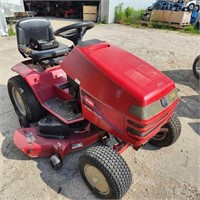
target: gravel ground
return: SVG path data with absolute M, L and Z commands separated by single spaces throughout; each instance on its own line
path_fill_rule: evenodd
M 157 149 L 148 144 L 142 148 L 137 152 L 130 148 L 122 154 L 131 169 L 133 176 L 133 182 L 131 187 L 123 199 L 126 200 L 139 199 L 143 200 L 148 199 L 200 199 L 199 188 L 200 190 L 200 146 L 199 91 L 199 81 L 193 76 L 192 69 L 192 64 L 196 56 L 200 54 L 200 36 L 187 35 L 177 32 L 159 30 L 143 29 L 137 29 L 125 26 L 114 24 L 106 25 L 100 24 L 88 32 L 84 39 L 96 38 L 107 41 L 124 49 L 142 58 L 163 72 L 175 81 L 178 92 L 180 98 L 180 102 L 176 110 L 182 125 L 182 134 L 178 141 L 173 145 L 167 148 Z M 95 197 L 85 185 L 79 174 L 77 160 L 81 152 L 71 154 L 64 159 L 64 167 L 58 172 L 54 171 L 50 166 L 47 158 L 32 159 L 28 157 L 15 147 L 12 137 L 15 129 L 19 127 L 18 119 L 14 111 L 8 96 L 6 86 L 8 78 L 16 74 L 9 69 L 15 64 L 19 62 L 23 59 L 17 50 L 16 37 L 0 38 L 0 57 L 1 61 L 0 76 L 0 143 L 1 147 L 0 158 L 0 199 L 5 200 L 21 199 L 25 200 L 72 199 L 96 199 Z M 51 19 L 54 29 L 72 23 L 72 21 L 55 19 Z

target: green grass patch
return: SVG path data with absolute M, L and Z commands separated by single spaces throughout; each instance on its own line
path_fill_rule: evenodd
M 8 35 L 11 36 L 16 35 L 16 33 L 14 27 L 14 22 L 15 18 L 13 17 L 9 17 L 7 18 L 8 30 Z
M 16 32 L 15 32 L 13 27 L 9 26 L 8 31 L 8 35 L 11 36 L 16 35 Z
M 196 34 L 200 34 L 200 30 L 195 28 L 195 26 L 194 25 L 190 25 L 186 27 L 181 30 L 181 32 L 185 33 Z
M 165 30 L 176 30 L 176 28 L 169 26 L 171 25 L 167 23 L 157 22 L 148 22 L 147 25 L 148 28 L 160 29 Z
M 119 6 L 116 6 L 115 9 L 115 22 L 117 23 L 129 25 L 133 25 L 136 24 L 136 25 L 140 24 L 140 22 L 142 18 L 142 14 L 144 10 L 140 9 L 141 10 L 135 10 L 134 8 L 128 7 L 125 9 L 123 9 L 123 3 L 119 4 Z

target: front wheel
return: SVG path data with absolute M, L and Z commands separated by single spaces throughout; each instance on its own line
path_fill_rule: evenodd
M 84 181 L 91 191 L 98 197 L 104 199 L 119 199 L 123 197 L 130 187 L 132 180 L 131 172 L 127 164 L 121 155 L 120 155 L 115 151 L 109 147 L 105 146 L 96 146 L 88 149 L 79 159 L 79 169 L 82 177 Z
M 195 60 L 193 64 L 193 72 L 196 78 L 199 79 L 200 71 L 200 56 L 198 56 Z
M 168 123 L 164 125 L 161 129 L 163 131 L 161 131 L 154 136 L 154 137 L 148 142 L 154 146 L 159 147 L 166 147 L 171 145 L 177 141 L 180 136 L 181 132 L 181 125 L 180 121 L 177 116 L 178 115 L 174 114 Z

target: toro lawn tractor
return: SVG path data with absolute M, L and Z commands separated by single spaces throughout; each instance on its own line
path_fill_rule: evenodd
M 171 145 L 179 138 L 181 131 L 180 121 L 174 113 L 178 100 L 174 82 L 158 70 L 137 57 L 117 47 L 98 39 L 82 41 L 84 34 L 94 26 L 94 22 L 82 22 L 62 27 L 54 32 L 49 21 L 43 18 L 25 18 L 16 24 L 17 39 L 19 52 L 27 59 L 11 68 L 20 75 L 8 79 L 8 92 L 13 105 L 18 116 L 21 127 L 14 132 L 14 141 L 17 147 L 30 157 L 50 156 L 50 163 L 54 169 L 60 169 L 63 164 L 62 160 L 67 154 L 89 147 L 79 158 L 79 167 L 82 177 L 86 184 L 97 197 L 104 198 L 120 199 L 128 190 L 132 181 L 130 169 L 120 154 L 130 145 L 137 151 L 143 145 L 148 142 L 157 147 L 165 147 Z M 74 45 L 69 47 L 56 41 L 55 35 L 72 41 Z

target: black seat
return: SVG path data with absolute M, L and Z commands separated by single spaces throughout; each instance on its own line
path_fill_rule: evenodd
M 37 50 L 31 49 L 29 44 L 31 39 L 33 38 L 37 40 L 44 40 L 48 41 L 51 40 L 55 40 L 55 38 L 52 27 L 48 19 L 36 17 L 34 18 L 26 18 L 19 21 L 16 25 L 16 29 L 18 48 L 19 52 L 25 57 L 29 57 L 32 58 L 35 63 L 40 61 L 63 56 L 65 53 L 69 51 L 69 47 L 59 42 L 58 41 L 59 46 L 58 47 L 46 50 L 39 51 Z

